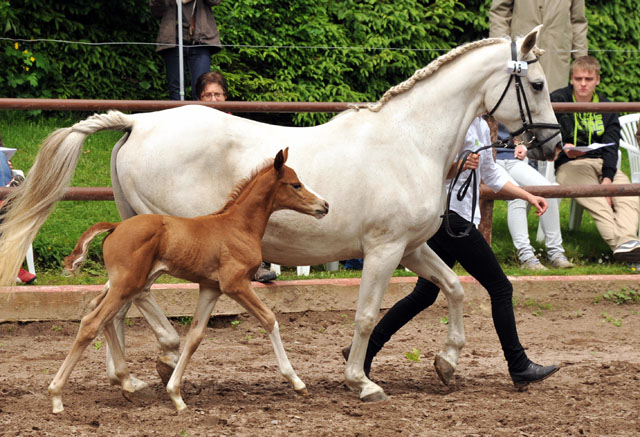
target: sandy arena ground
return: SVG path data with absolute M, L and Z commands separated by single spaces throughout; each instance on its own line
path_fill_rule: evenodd
M 282 338 L 294 368 L 307 385 L 311 396 L 299 398 L 279 375 L 270 342 L 253 318 L 246 316 L 218 318 L 211 323 L 204 340 L 186 372 L 182 392 L 189 409 L 177 414 L 155 372 L 156 341 L 144 320 L 137 318 L 127 332 L 127 359 L 132 373 L 150 383 L 150 388 L 128 400 L 105 377 L 103 336 L 88 348 L 71 376 L 63 397 L 65 412 L 53 416 L 47 388 L 70 348 L 79 324 L 70 322 L 1 323 L 0 329 L 0 436 L 134 435 L 191 436 L 386 436 L 390 435 L 461 436 L 548 436 L 552 435 L 623 436 L 640 435 L 640 303 L 619 305 L 605 299 L 595 304 L 594 297 L 606 291 L 585 287 L 549 293 L 546 299 L 517 301 L 516 310 L 520 336 L 529 356 L 538 363 L 560 363 L 562 368 L 555 376 L 520 393 L 512 387 L 492 324 L 488 298 L 465 300 L 465 323 L 467 339 L 452 386 L 446 387 L 439 382 L 432 365 L 433 357 L 442 348 L 446 333 L 446 301 L 441 297 L 433 308 L 420 315 L 395 336 L 374 362 L 372 377 L 391 396 L 388 401 L 365 405 L 344 384 L 344 364 L 339 349 L 352 340 L 354 312 L 310 312 L 279 315 Z M 420 361 L 412 361 L 404 355 L 416 348 L 420 350 Z M 182 336 L 188 328 L 175 322 Z

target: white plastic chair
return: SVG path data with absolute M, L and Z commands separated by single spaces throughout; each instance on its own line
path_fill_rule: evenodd
M 309 276 L 310 272 L 310 266 L 297 266 L 297 276 Z M 339 271 L 339 264 L 338 260 L 333 262 L 330 262 L 325 265 L 327 271 Z M 281 272 L 281 266 L 277 264 L 271 263 L 270 270 L 275 272 L 279 276 Z
M 29 272 L 35 275 L 36 274 L 34 260 L 33 248 L 32 245 L 30 245 L 26 255 L 27 266 Z M 22 170 L 14 169 L 13 168 L 12 173 L 14 176 L 18 175 L 23 177 L 24 179 L 24 173 Z

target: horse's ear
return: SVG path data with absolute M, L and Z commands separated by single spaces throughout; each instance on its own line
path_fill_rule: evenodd
M 287 158 L 287 154 L 288 148 L 284 150 L 284 153 L 282 149 L 278 152 L 274 160 L 274 168 L 276 172 L 280 173 L 282 169 Z
M 532 50 L 533 50 L 536 45 L 536 43 L 540 30 L 544 25 L 540 24 L 530 31 L 525 37 L 520 49 L 523 58 Z

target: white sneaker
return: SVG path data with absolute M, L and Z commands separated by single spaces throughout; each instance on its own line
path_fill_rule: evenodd
M 620 245 L 614 250 L 613 254 L 614 260 L 624 262 L 640 262 L 640 241 L 636 240 L 630 240 Z
M 533 257 L 521 263 L 521 268 L 529 270 L 534 270 L 541 271 L 548 270 L 545 266 L 541 264 L 537 257 Z
M 551 258 L 550 263 L 553 268 L 562 269 L 566 269 L 575 267 L 573 263 L 570 262 L 564 254 L 559 254 L 552 259 Z

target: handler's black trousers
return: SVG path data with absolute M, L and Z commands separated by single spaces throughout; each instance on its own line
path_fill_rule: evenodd
M 510 370 L 515 371 L 524 370 L 530 362 L 524 351 L 518 337 L 512 300 L 513 289 L 512 285 L 502 270 L 491 248 L 474 225 L 467 237 L 455 238 L 447 234 L 444 222 L 436 233 L 427 243 L 448 266 L 452 267 L 456 261 L 488 291 L 491 301 L 493 322 Z M 440 290 L 434 283 L 420 277 L 413 291 L 394 305 L 385 315 L 375 327 L 369 340 L 365 368 L 369 367 L 373 358 L 390 338 L 397 331 L 419 313 L 434 303 Z M 452 211 L 450 215 L 450 226 L 454 234 L 459 234 L 469 226 L 469 222 Z

